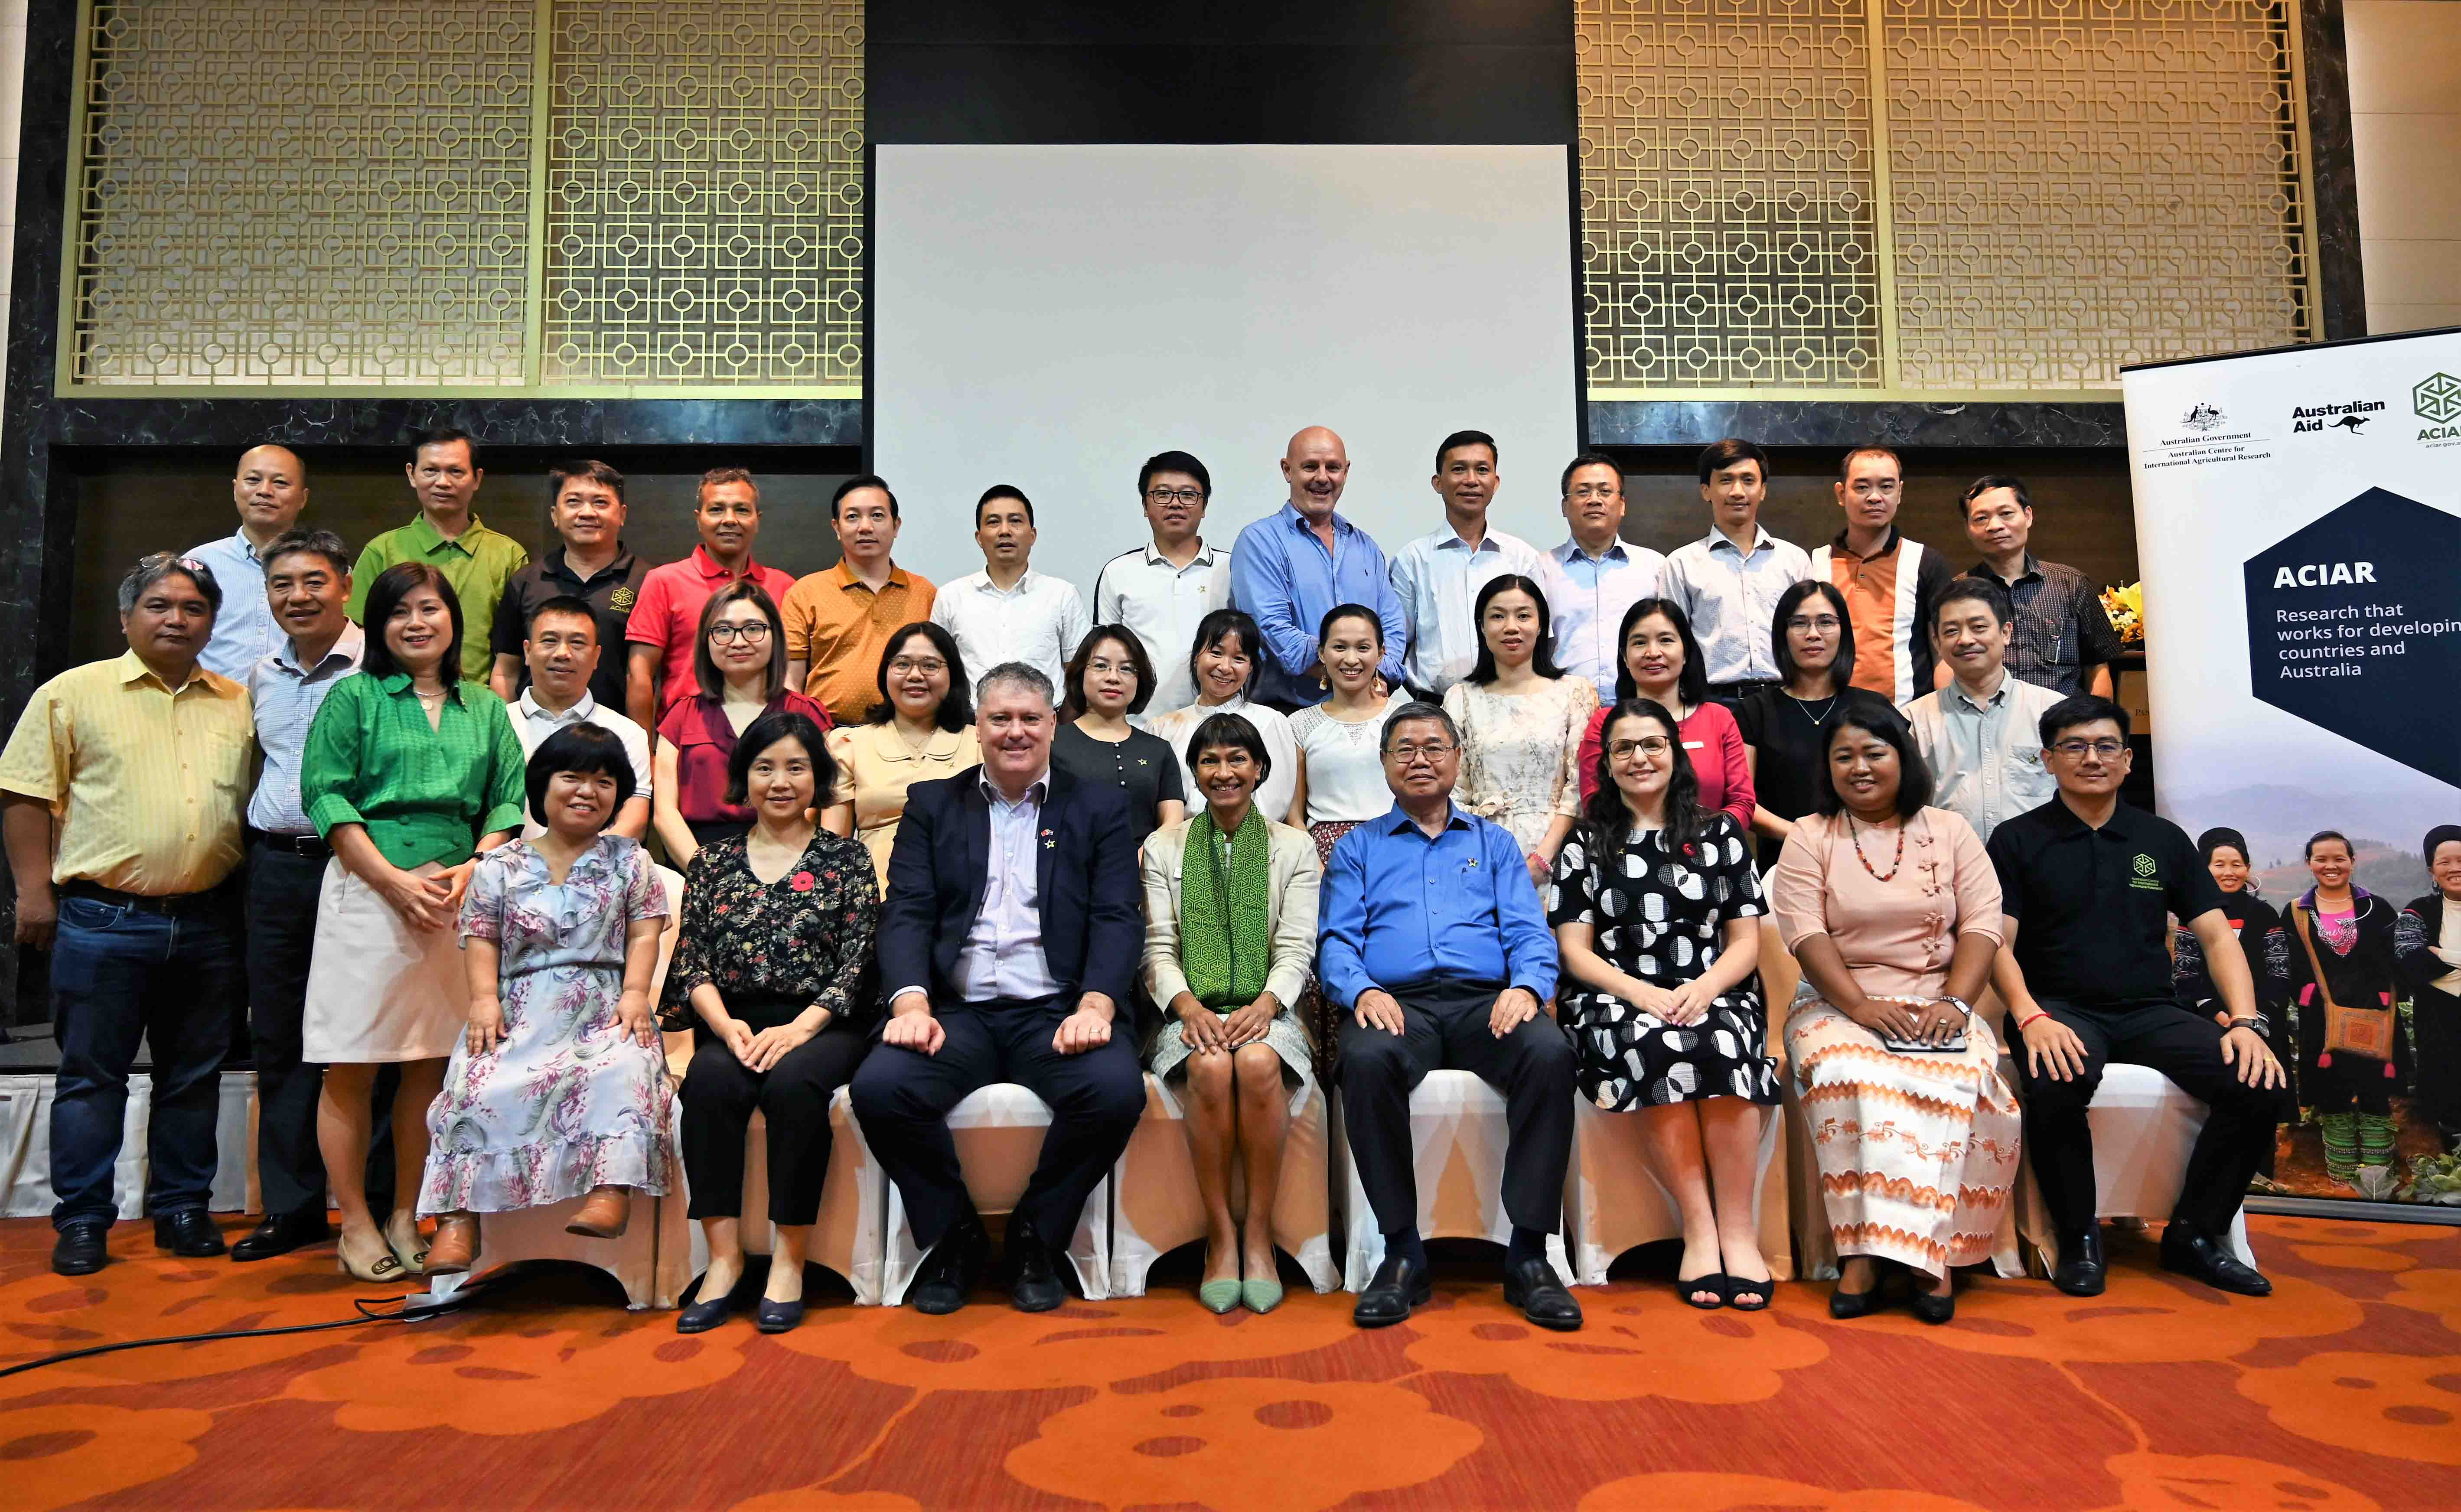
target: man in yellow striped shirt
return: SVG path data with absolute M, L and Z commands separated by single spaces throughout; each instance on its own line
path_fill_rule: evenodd
M 114 1182 L 133 1063 L 141 1038 L 151 1044 L 153 1089 L 148 1201 L 158 1246 L 190 1258 L 223 1253 L 225 1245 L 205 1207 L 217 1162 L 218 1073 L 246 992 L 235 880 L 255 743 L 246 691 L 199 666 L 222 596 L 209 567 L 167 553 L 144 558 L 119 586 L 118 605 L 129 650 L 118 658 L 75 667 L 36 690 L 0 755 L 0 826 L 16 886 L 18 945 L 52 948 L 52 1011 L 61 1054 L 50 1127 L 56 1272 L 89 1274 L 107 1261 L 106 1236 L 118 1209 Z

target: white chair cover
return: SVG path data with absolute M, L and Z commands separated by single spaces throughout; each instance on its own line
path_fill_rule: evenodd
M 1568 1176 L 1566 1206 L 1573 1271 L 1579 1285 L 1605 1286 L 1612 1264 L 1629 1249 L 1648 1243 L 1682 1237 L 1680 1208 L 1647 1156 L 1639 1114 L 1604 1112 L 1584 1098 L 1576 1101 L 1573 1160 Z M 1777 1280 L 1792 1277 L 1786 1161 L 1780 1130 L 1783 1109 L 1767 1109 L 1759 1152 L 1755 1212 L 1764 1261 Z
M 1051 1116 L 1048 1106 L 1026 1087 L 1013 1083 L 995 1083 L 976 1090 L 955 1105 L 947 1118 L 972 1201 L 987 1223 L 1011 1211 L 1033 1172 Z M 1087 1300 L 1103 1300 L 1109 1295 L 1111 1179 L 1107 1174 L 1091 1191 L 1066 1253 Z M 893 1182 L 888 1182 L 886 1240 L 879 1301 L 890 1306 L 901 1305 L 926 1255 L 914 1240 L 903 1201 Z
M 1206 1224 L 1186 1135 L 1184 1107 L 1175 1090 L 1148 1074 L 1146 1111 L 1112 1176 L 1114 1197 L 1110 1240 L 1110 1293 L 1115 1296 L 1144 1296 L 1147 1270 L 1164 1253 L 1205 1237 Z M 1329 1292 L 1340 1283 L 1331 1246 L 1326 1150 L 1328 1109 L 1322 1090 L 1311 1074 L 1294 1098 L 1273 1218 L 1274 1244 L 1299 1263 L 1316 1292 Z M 1245 1215 L 1247 1196 L 1244 1175 L 1234 1161 L 1232 1198 L 1233 1216 Z
M 50 1175 L 49 1126 L 54 1093 L 54 1075 L 47 1073 L 0 1076 L 0 1217 L 50 1217 L 55 1203 Z M 207 1198 L 213 1211 L 256 1212 L 260 1203 L 254 1155 L 255 1075 L 251 1072 L 225 1072 L 220 1078 L 216 1133 L 218 1169 Z M 115 1169 L 117 1216 L 124 1221 L 142 1217 L 147 1176 L 152 1086 L 150 1074 L 131 1075 L 120 1147 Z
M 1509 1139 L 1504 1097 L 1471 1072 L 1454 1070 L 1431 1071 L 1411 1095 L 1409 1106 L 1421 1234 L 1425 1239 L 1472 1238 L 1506 1244 L 1512 1225 L 1502 1203 L 1501 1175 Z M 1334 1182 L 1344 1203 L 1341 1217 L 1346 1236 L 1344 1285 L 1351 1291 L 1363 1290 L 1383 1257 L 1383 1239 L 1356 1171 L 1338 1102 L 1334 1109 Z M 1561 1232 L 1550 1236 L 1545 1255 L 1560 1276 L 1573 1275 Z

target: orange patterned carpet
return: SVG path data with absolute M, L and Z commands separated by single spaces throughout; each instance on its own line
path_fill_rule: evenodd
M 1335 1507 L 1664 1509 L 1822 1508 L 1913 1512 L 1971 1508 L 2302 1509 L 2461 1507 L 2461 1229 L 2260 1217 L 2255 1242 L 2279 1290 L 2252 1302 L 2171 1281 L 2151 1267 L 2150 1242 L 2116 1236 L 2108 1294 L 2078 1303 L 2039 1283 L 1979 1282 L 1963 1289 L 1956 1324 L 1927 1329 L 1901 1310 L 1848 1325 L 1827 1318 L 1825 1286 L 1785 1285 L 1769 1313 L 1692 1312 L 1656 1280 L 1585 1291 L 1586 1331 L 1545 1335 L 1504 1308 L 1487 1264 L 1444 1264 L 1436 1303 L 1405 1327 L 1362 1335 L 1347 1322 L 1347 1298 L 1296 1292 L 1277 1314 L 1212 1319 L 1176 1284 L 1147 1298 L 1024 1317 L 991 1300 L 946 1319 L 825 1301 L 798 1332 L 762 1339 L 744 1322 L 689 1340 L 662 1314 L 627 1314 L 574 1272 L 529 1279 L 458 1315 L 423 1323 L 130 1352 L 0 1378 L 0 1507 L 633 1507 L 828 1508 L 1178 1506 L 1281 1512 Z M 249 1266 L 155 1258 L 144 1225 L 116 1228 L 118 1262 L 91 1279 L 52 1276 L 45 1223 L 0 1222 L 0 1364 L 100 1341 L 346 1317 L 358 1288 L 317 1252 Z

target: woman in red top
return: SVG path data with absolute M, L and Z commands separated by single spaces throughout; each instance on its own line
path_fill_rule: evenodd
M 1650 598 L 1636 602 L 1623 616 L 1617 640 L 1622 649 L 1616 701 L 1637 697 L 1654 700 L 1675 714 L 1683 749 L 1697 776 L 1701 808 L 1729 812 L 1747 834 L 1756 805 L 1753 782 L 1739 727 L 1725 706 L 1708 701 L 1705 667 L 1685 612 L 1669 599 Z M 1577 753 L 1583 803 L 1596 791 L 1601 732 L 1609 711 L 1601 710 L 1593 717 Z
M 653 759 L 653 822 L 674 866 L 686 868 L 702 845 L 746 834 L 755 818 L 749 806 L 726 802 L 729 764 L 740 733 L 763 715 L 786 712 L 803 714 L 824 732 L 831 726 L 827 710 L 802 693 L 785 689 L 785 639 L 781 613 L 766 590 L 750 579 L 739 579 L 711 595 L 703 608 L 695 654 L 696 692 L 676 701 L 659 723 Z

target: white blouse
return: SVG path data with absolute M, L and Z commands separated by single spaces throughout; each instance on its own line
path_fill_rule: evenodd
M 1296 790 L 1297 750 L 1289 718 L 1279 712 L 1249 701 L 1245 697 L 1211 706 L 1193 704 L 1148 718 L 1147 729 L 1166 741 L 1182 761 L 1189 811 L 1194 812 L 1207 803 L 1192 767 L 1187 762 L 1187 743 L 1202 721 L 1215 713 L 1233 713 L 1246 717 L 1258 731 L 1270 758 L 1271 772 L 1254 795 L 1254 803 L 1270 821 L 1280 822 L 1287 814 Z
M 1407 700 L 1389 697 L 1381 713 L 1367 720 L 1354 723 L 1337 719 L 1321 705 L 1306 708 L 1289 718 L 1293 736 L 1304 757 L 1307 782 L 1307 823 L 1361 822 L 1387 813 L 1395 802 L 1384 774 L 1380 748 L 1384 727 Z

